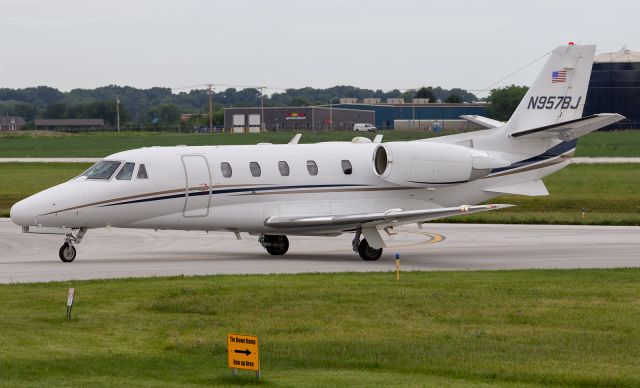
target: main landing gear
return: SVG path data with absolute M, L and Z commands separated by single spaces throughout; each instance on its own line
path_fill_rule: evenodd
M 86 228 L 81 228 L 79 229 L 72 229 L 72 232 L 65 235 L 65 243 L 61 247 L 59 251 L 59 255 L 60 259 L 64 262 L 72 262 L 76 257 L 76 249 L 73 244 L 79 244 L 82 240 L 87 230 Z M 74 231 L 77 231 L 74 236 Z
M 383 248 L 376 249 L 371 247 L 370 246 L 366 239 L 360 239 L 362 233 L 360 228 L 358 229 L 354 238 L 352 242 L 352 247 L 354 252 L 358 252 L 361 258 L 366 261 L 374 261 L 378 260 L 381 256 L 383 251 Z
M 266 235 L 262 234 L 259 239 L 260 244 L 266 249 L 269 254 L 277 256 L 283 255 L 287 252 L 289 247 L 289 243 L 288 238 L 284 235 Z

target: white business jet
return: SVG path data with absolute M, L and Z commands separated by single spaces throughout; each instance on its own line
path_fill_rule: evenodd
M 260 244 L 272 255 L 284 255 L 289 248 L 288 235 L 335 236 L 345 233 L 354 233 L 352 248 L 365 260 L 378 260 L 385 244 L 379 231 L 410 223 L 420 223 L 446 217 L 504 208 L 511 205 L 494 204 L 474 205 L 504 194 L 536 196 L 549 194 L 541 179 L 569 165 L 579 137 L 624 118 L 617 114 L 600 114 L 582 117 L 595 47 L 569 44 L 553 50 L 538 77 L 507 123 L 476 116 L 467 118 L 488 128 L 480 131 L 421 140 L 382 143 L 380 135 L 374 140 L 358 137 L 350 142 L 330 142 L 304 145 L 298 144 L 299 134 L 287 145 L 262 144 L 242 146 L 156 147 L 136 149 L 110 155 L 77 177 L 18 202 L 11 208 L 11 219 L 27 233 L 56 233 L 66 236 L 58 255 L 63 262 L 72 262 L 76 256 L 75 244 L 80 243 L 88 229 L 106 227 L 213 231 L 246 232 L 259 237 Z

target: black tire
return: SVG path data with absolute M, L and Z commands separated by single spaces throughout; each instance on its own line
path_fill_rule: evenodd
M 266 242 L 266 249 L 269 254 L 276 256 L 284 255 L 288 251 L 289 247 L 289 242 L 287 237 L 283 235 L 273 235 L 269 236 L 265 236 Z
M 75 260 L 76 256 L 76 250 L 74 246 L 67 244 L 69 243 L 64 243 L 61 247 L 59 251 L 59 258 L 64 262 L 71 262 Z
M 366 261 L 376 261 L 382 256 L 383 248 L 375 249 L 369 246 L 368 242 L 364 238 L 360 243 L 358 247 L 358 251 L 361 258 Z

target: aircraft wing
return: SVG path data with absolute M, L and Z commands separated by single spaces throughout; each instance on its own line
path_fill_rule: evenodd
M 587 116 L 577 119 L 522 131 L 514 133 L 510 136 L 517 138 L 533 139 L 556 138 L 565 141 L 573 140 L 605 126 L 619 121 L 625 119 L 624 115 L 604 113 Z
M 462 115 L 459 117 L 468 121 L 479 125 L 483 127 L 488 129 L 502 126 L 506 123 L 496 120 L 481 116 L 477 115 Z
M 337 215 L 311 216 L 273 216 L 266 219 L 265 224 L 266 226 L 278 229 L 297 228 L 317 228 L 328 229 L 332 228 L 345 230 L 360 227 L 370 228 L 378 226 L 428 221 L 452 216 L 506 208 L 514 205 L 500 204 L 489 204 L 472 206 L 466 205 L 455 207 L 414 210 L 391 209 L 384 212 Z

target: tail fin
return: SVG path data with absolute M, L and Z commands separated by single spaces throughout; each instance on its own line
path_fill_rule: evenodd
M 510 134 L 581 118 L 586 98 L 595 50 L 595 45 L 568 45 L 560 46 L 553 50 L 543 69 L 503 129 Z

